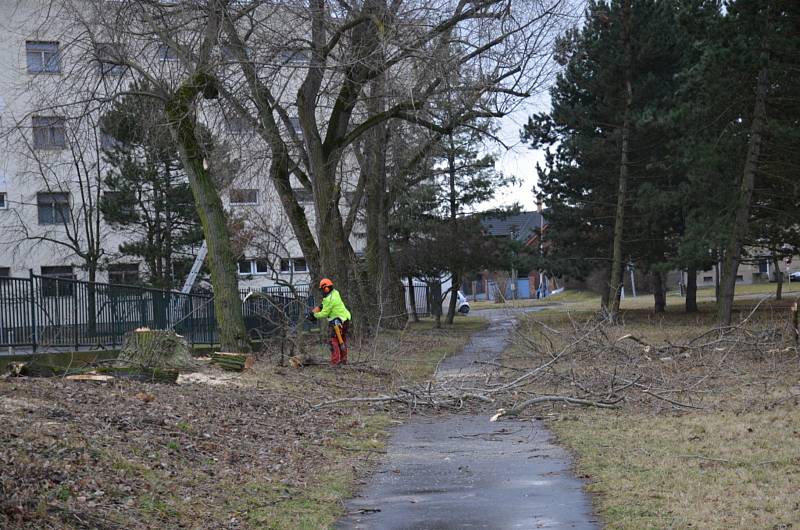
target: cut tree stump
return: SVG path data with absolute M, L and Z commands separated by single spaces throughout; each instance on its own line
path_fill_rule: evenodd
M 151 368 L 168 369 L 179 369 L 190 368 L 195 365 L 191 349 L 184 337 L 177 334 L 172 330 L 154 330 L 146 328 L 140 328 L 126 334 L 123 346 L 120 353 L 119 360 L 125 363 Z

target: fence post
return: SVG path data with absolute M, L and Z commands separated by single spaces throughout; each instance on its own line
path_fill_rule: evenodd
M 32 347 L 34 354 L 37 349 L 37 330 L 35 314 L 35 297 L 34 274 L 32 269 L 29 269 L 30 295 L 31 326 L 32 332 Z
M 78 293 L 82 284 L 76 283 L 72 283 L 73 293 L 73 314 L 74 326 L 75 350 L 78 351 L 80 347 L 79 344 L 80 325 L 79 308 L 79 303 L 80 298 Z

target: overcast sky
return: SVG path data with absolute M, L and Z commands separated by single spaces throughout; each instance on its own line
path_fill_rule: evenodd
M 477 209 L 484 210 L 509 205 L 516 202 L 520 203 L 524 210 L 536 210 L 534 194 L 532 190 L 537 183 L 536 168 L 536 162 L 543 163 L 543 151 L 533 150 L 520 141 L 520 132 L 530 114 L 549 110 L 549 94 L 543 94 L 532 98 L 518 109 L 501 120 L 498 136 L 510 149 L 504 151 L 500 146 L 496 150 L 498 157 L 496 168 L 505 174 L 517 177 L 519 183 L 511 187 L 505 188 L 498 193 L 495 200 L 483 204 Z

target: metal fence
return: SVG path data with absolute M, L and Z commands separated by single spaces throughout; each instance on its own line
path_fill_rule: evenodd
M 243 314 L 246 327 L 251 338 L 257 339 L 274 334 L 282 327 L 288 329 L 300 326 L 311 327 L 312 324 L 304 321 L 304 317 L 308 310 L 315 305 L 315 299 L 307 284 L 293 287 L 285 286 L 264 287 L 257 291 L 239 291 L 243 301 Z
M 121 344 L 126 333 L 139 327 L 148 327 L 152 329 L 173 329 L 193 344 L 212 344 L 218 342 L 213 300 L 213 296 L 183 293 L 135 286 L 109 284 L 42 276 L 31 274 L 29 278 L 0 278 L 0 347 L 29 348 L 35 351 L 41 348 L 81 348 L 115 347 Z M 306 287 L 293 290 L 286 288 L 264 288 L 261 303 L 244 301 L 242 310 L 251 336 L 262 336 L 270 334 L 287 314 L 293 322 L 299 322 L 304 314 L 302 307 L 313 302 Z M 268 311 L 264 311 L 264 302 L 268 302 Z M 276 317 L 279 311 L 282 317 Z
M 411 315 L 412 307 L 415 307 L 417 316 L 421 317 L 430 316 L 431 312 L 432 302 L 430 299 L 430 289 L 428 285 L 413 285 L 414 306 L 412 306 L 408 285 L 405 286 L 406 308 L 407 312 Z

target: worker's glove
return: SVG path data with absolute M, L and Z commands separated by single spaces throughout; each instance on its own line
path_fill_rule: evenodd
M 313 312 L 309 311 L 306 315 L 305 317 L 307 321 L 312 322 L 316 322 L 316 317 L 315 317 Z

